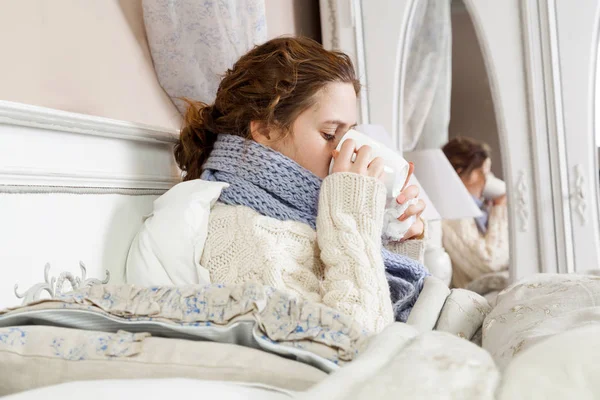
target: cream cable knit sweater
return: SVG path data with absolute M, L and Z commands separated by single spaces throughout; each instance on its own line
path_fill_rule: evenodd
M 453 270 L 452 286 L 464 288 L 468 283 L 482 275 L 507 269 L 509 264 L 509 244 L 507 206 L 494 206 L 490 213 L 487 232 L 485 236 L 480 233 L 473 218 L 443 221 L 443 245 L 452 260 Z
M 250 281 L 258 282 L 294 293 L 303 298 L 322 303 L 352 316 L 369 331 L 378 332 L 394 321 L 388 285 L 380 250 L 382 227 L 386 193 L 384 185 L 375 179 L 353 174 L 334 174 L 324 180 L 321 188 L 316 232 L 308 225 L 293 221 L 282 221 L 261 215 L 246 206 L 215 205 L 210 216 L 208 236 L 201 259 L 201 265 L 208 269 L 212 282 L 240 284 Z M 417 254 L 422 254 L 423 242 L 411 241 L 410 248 Z M 402 250 L 403 245 L 399 245 L 391 251 Z M 420 250 L 415 251 L 416 242 L 420 243 Z

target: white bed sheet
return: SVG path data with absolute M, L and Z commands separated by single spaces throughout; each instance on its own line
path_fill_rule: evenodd
M 253 385 L 238 383 L 199 380 L 177 378 L 176 379 L 102 380 L 73 382 L 50 386 L 3 397 L 7 400 L 67 399 L 75 396 L 89 400 L 109 400 L 154 399 L 212 398 L 222 400 L 254 399 L 269 400 L 282 400 L 294 398 L 294 393 L 276 388 L 259 385 Z

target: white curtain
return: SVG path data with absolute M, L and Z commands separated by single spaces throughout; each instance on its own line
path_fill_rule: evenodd
M 414 21 L 408 36 L 410 48 L 405 81 L 403 125 L 404 129 L 403 140 L 403 151 L 409 151 L 428 148 L 438 148 L 444 145 L 448 139 L 448 128 L 450 117 L 451 81 L 451 0 L 416 0 Z
M 255 45 L 263 43 L 267 37 L 266 17 L 264 0 L 143 0 L 144 19 L 149 45 L 159 82 L 183 114 L 185 106 L 177 97 L 186 97 L 208 103 L 213 102 L 221 77 L 234 63 L 241 56 Z

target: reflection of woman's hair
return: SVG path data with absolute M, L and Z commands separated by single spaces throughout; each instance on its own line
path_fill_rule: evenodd
M 488 145 L 469 138 L 458 137 L 449 141 L 442 149 L 444 153 L 458 174 L 467 176 L 474 170 L 483 166 L 485 160 L 490 157 L 490 149 Z
M 250 121 L 258 121 L 280 130 L 285 134 L 291 133 L 292 124 L 299 114 L 313 105 L 315 101 L 315 94 L 329 83 L 335 82 L 350 83 L 358 94 L 360 87 L 350 58 L 344 53 L 326 50 L 318 43 L 309 38 L 276 38 L 256 47 L 240 58 L 225 74 L 218 88 L 215 101 L 212 105 L 188 100 L 189 107 L 184 119 L 184 125 L 174 151 L 177 163 L 185 174 L 184 181 L 200 178 L 202 166 L 208 157 L 219 134 L 224 133 L 250 138 Z

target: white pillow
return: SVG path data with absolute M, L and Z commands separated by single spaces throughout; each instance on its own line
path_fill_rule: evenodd
M 145 286 L 195 284 L 200 283 L 211 283 L 208 271 L 200 265 L 200 260 L 207 235 L 210 210 L 227 184 L 200 180 L 193 180 L 177 184 L 154 202 L 154 211 L 144 219 L 143 225 L 131 244 L 126 265 L 126 283 Z
M 597 360 L 600 356 L 600 324 L 591 321 L 588 325 L 550 337 L 534 345 L 521 353 L 509 364 L 504 373 L 502 386 L 498 398 L 502 400 L 526 400 L 576 399 L 580 400 L 600 398 L 600 383 L 598 379 L 600 372 L 600 364 Z M 598 315 L 598 307 L 588 308 L 588 312 Z
M 505 289 L 498 296 L 495 306 L 485 319 L 482 330 L 483 334 L 482 347 L 490 353 L 501 371 L 520 353 L 555 335 L 593 322 L 600 323 L 600 281 L 597 276 L 587 276 L 571 274 L 536 274 L 524 278 Z

